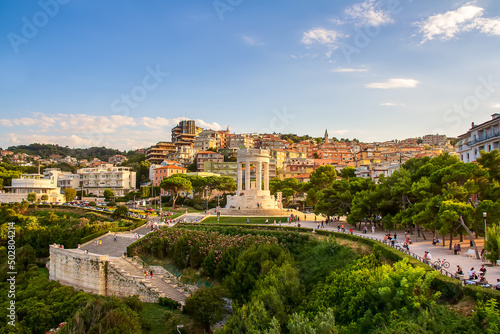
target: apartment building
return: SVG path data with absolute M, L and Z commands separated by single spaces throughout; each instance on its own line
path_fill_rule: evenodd
M 12 179 L 11 186 L 5 186 L 6 192 L 0 192 L 0 203 L 10 203 L 27 201 L 29 193 L 34 193 L 37 195 L 37 200 L 41 200 L 43 195 L 47 195 L 47 202 L 63 203 L 65 202 L 65 198 L 57 184 L 58 177 L 57 173 L 53 174 L 48 172 L 44 175 L 40 174 L 23 174 L 17 179 Z
M 146 152 L 146 160 L 153 164 L 159 164 L 165 160 L 166 160 L 168 155 L 171 153 L 175 152 L 176 150 L 175 144 L 171 142 L 159 142 L 154 146 L 150 147 Z
M 485 122 L 478 125 L 472 124 L 470 129 L 466 133 L 459 136 L 458 139 L 456 150 L 461 161 L 466 162 L 470 162 L 475 161 L 481 155 L 481 151 L 490 152 L 495 149 L 499 149 L 500 139 L 500 114 L 496 113 L 491 116 L 491 120 Z
M 196 158 L 197 171 L 200 172 L 204 170 L 204 165 L 205 161 L 210 161 L 217 162 L 221 163 L 224 162 L 224 156 L 221 154 L 211 151 L 203 151 L 197 153 Z
M 187 169 L 183 167 L 181 167 L 174 165 L 168 165 L 159 167 L 153 169 L 153 174 L 151 180 L 153 184 L 153 186 L 159 186 L 161 182 L 163 179 L 176 174 L 185 174 L 187 173 Z
M 89 168 L 82 168 L 77 170 L 76 173 L 80 175 L 81 183 L 81 189 L 84 193 L 93 194 L 99 197 L 103 196 L 105 188 L 113 190 L 116 196 L 123 196 L 127 193 L 136 189 L 136 172 L 131 169 L 133 168 L 125 167 L 91 167 Z

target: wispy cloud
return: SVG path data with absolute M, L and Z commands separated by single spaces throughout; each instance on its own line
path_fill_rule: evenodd
M 338 42 L 340 38 L 345 37 L 342 33 L 332 30 L 328 30 L 324 28 L 315 28 L 303 33 L 302 43 L 307 45 L 318 44 L 330 47 L 331 48 L 338 48 Z
M 335 72 L 366 72 L 369 70 L 366 68 L 338 68 L 331 71 Z
M 264 43 L 260 41 L 256 38 L 251 36 L 246 35 L 242 35 L 242 39 L 244 42 L 246 44 L 250 46 L 260 46 L 264 45 Z
M 367 25 L 374 26 L 378 26 L 387 24 L 394 23 L 394 20 L 390 17 L 390 13 L 388 11 L 384 11 L 381 7 L 381 3 L 377 1 L 373 0 L 368 0 L 362 3 L 355 4 L 347 8 L 344 12 L 344 16 L 348 19 L 352 20 L 356 26 L 363 26 Z
M 423 39 L 421 43 L 434 39 L 445 40 L 449 40 L 456 37 L 460 33 L 476 29 L 485 34 L 492 35 L 500 35 L 500 18 L 483 18 L 484 9 L 475 5 L 475 2 L 470 2 L 455 10 L 444 13 L 431 16 L 425 20 L 415 23 L 419 28 L 419 32 L 423 35 Z
M 400 79 L 396 78 L 394 79 L 390 79 L 386 82 L 380 83 L 375 83 L 367 84 L 365 87 L 369 88 L 382 89 L 407 88 L 414 88 L 420 84 L 420 82 L 416 80 L 412 79 Z
M 28 117 L 9 119 L 0 119 L 0 126 L 15 130 L 3 139 L 10 145 L 27 144 L 35 142 L 68 145 L 75 147 L 102 146 L 124 149 L 147 147 L 161 140 L 169 140 L 170 132 L 164 128 L 176 126 L 181 120 L 188 120 L 187 116 L 169 119 L 161 117 L 152 118 L 148 117 L 135 118 L 121 115 L 99 116 L 83 114 L 56 114 L 52 115 L 34 112 Z M 222 127 L 216 122 L 207 122 L 201 119 L 195 119 L 196 124 L 201 127 L 218 130 Z
M 382 106 L 405 106 L 405 104 L 398 103 L 388 102 L 386 102 L 384 103 L 379 104 Z

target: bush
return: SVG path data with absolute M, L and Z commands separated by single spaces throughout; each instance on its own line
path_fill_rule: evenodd
M 92 201 L 90 202 L 89 202 L 88 206 L 96 207 L 95 206 L 97 205 L 96 202 Z
M 205 210 L 205 209 L 202 205 L 198 204 L 195 204 L 193 207 L 194 209 L 199 210 Z
M 181 305 L 180 303 L 167 297 L 160 297 L 158 301 L 159 305 L 162 306 L 166 307 L 172 310 L 175 310 L 180 309 Z
M 114 201 L 110 201 L 107 205 L 107 206 L 114 207 L 116 206 L 116 202 Z

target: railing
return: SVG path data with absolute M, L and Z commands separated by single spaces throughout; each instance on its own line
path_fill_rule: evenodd
M 402 247 L 398 246 L 396 246 L 394 242 L 394 245 L 391 240 L 382 239 L 361 234 L 356 234 L 357 236 L 374 240 L 385 244 L 391 247 L 403 252 L 412 257 L 426 264 L 432 269 L 438 271 L 442 274 L 449 277 L 453 278 L 458 279 L 455 274 L 450 272 L 443 268 L 437 268 L 430 263 L 428 263 L 420 256 Z
M 499 137 L 500 135 L 499 131 L 497 130 L 495 130 L 487 134 L 481 135 L 476 138 L 471 140 L 468 142 L 468 146 L 470 146 L 484 141 L 489 139 Z

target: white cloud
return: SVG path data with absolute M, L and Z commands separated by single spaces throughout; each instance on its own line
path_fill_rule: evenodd
M 188 117 L 179 117 L 171 119 L 159 117 L 154 118 L 144 117 L 136 119 L 132 117 L 119 115 L 101 116 L 82 114 L 55 114 L 31 113 L 31 117 L 26 117 L 15 119 L 0 119 L 0 126 L 16 128 L 15 132 L 3 137 L 0 146 L 8 146 L 35 143 L 50 143 L 73 147 L 103 146 L 125 150 L 148 147 L 159 141 L 170 140 L 170 130 L 165 131 L 165 127 L 172 127 Z M 197 126 L 218 130 L 222 127 L 216 122 L 211 123 L 200 119 L 195 119 Z
M 398 103 L 388 102 L 386 102 L 384 103 L 379 104 L 382 106 L 405 106 L 405 104 Z
M 219 130 L 222 128 L 219 124 L 215 122 L 209 123 L 204 121 L 200 119 L 196 119 L 195 122 L 201 127 L 210 129 L 215 130 Z
M 331 71 L 335 72 L 366 72 L 369 70 L 366 68 L 338 68 Z
M 143 117 L 139 122 L 139 124 L 149 128 L 155 129 L 164 127 L 168 126 L 172 126 L 176 124 L 171 120 L 165 118 L 159 117 L 153 118 L 147 117 Z
M 478 21 L 478 27 L 480 30 L 482 32 L 489 35 L 500 35 L 500 18 L 489 19 L 487 18 L 482 18 L 476 21 Z
M 303 33 L 302 43 L 309 45 L 316 43 L 334 48 L 338 48 L 338 45 L 337 45 L 339 38 L 346 37 L 346 36 L 338 32 L 333 30 L 329 30 L 322 28 L 315 28 Z
M 390 79 L 386 82 L 380 83 L 375 83 L 367 84 L 366 87 L 368 88 L 383 89 L 404 88 L 414 88 L 420 84 L 420 82 L 416 80 L 412 79 L 399 79 L 395 78 L 397 79 Z
M 243 35 L 242 38 L 245 44 L 249 45 L 250 46 L 260 46 L 265 44 L 254 37 L 249 36 L 245 35 Z
M 459 8 L 453 11 L 449 11 L 445 13 L 431 16 L 427 19 L 420 22 L 414 23 L 419 27 L 419 31 L 423 36 L 422 43 L 436 38 L 442 40 L 448 40 L 454 38 L 460 33 L 476 29 L 483 33 L 490 35 L 500 35 L 500 18 L 483 18 L 484 9 L 480 7 L 476 6 L 474 2 L 470 2 Z
M 363 26 L 367 25 L 372 26 L 378 26 L 395 22 L 390 16 L 388 12 L 381 9 L 381 3 L 374 0 L 368 0 L 362 3 L 355 4 L 348 8 L 344 11 L 344 15 L 349 19 L 354 21 L 355 25 L 359 26 Z
M 3 126 L 8 127 L 12 127 L 13 125 L 12 121 L 11 121 L 7 119 L 0 119 L 0 125 Z
M 499 104 L 495 104 L 491 106 L 491 108 L 496 109 L 500 109 L 500 102 Z

